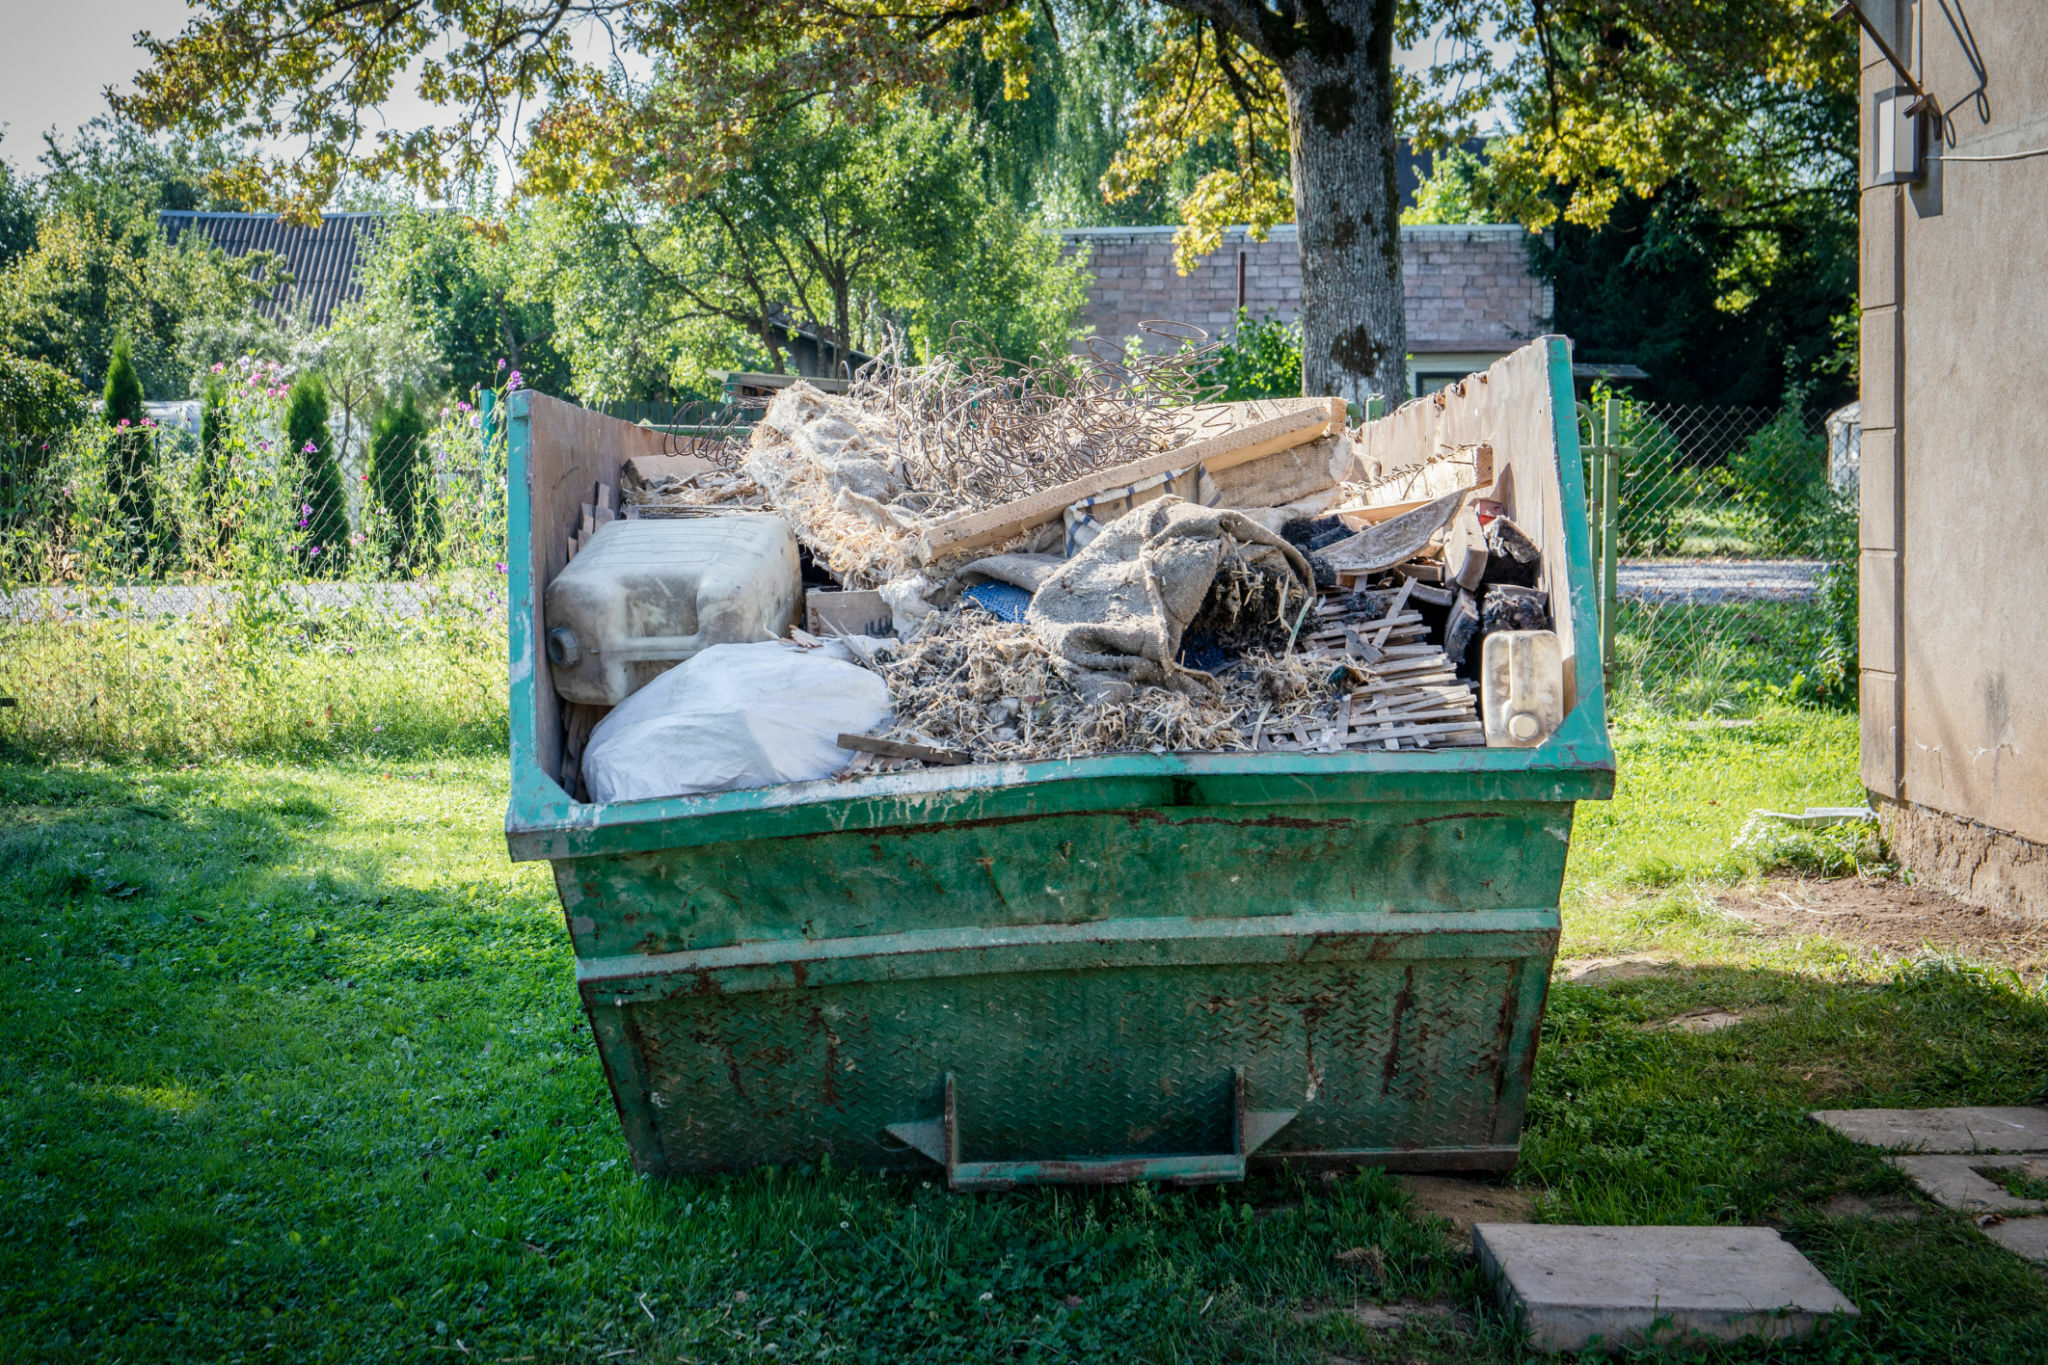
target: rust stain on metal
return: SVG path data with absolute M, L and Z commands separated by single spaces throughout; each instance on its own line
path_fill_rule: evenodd
M 1210 825 L 1234 828 L 1270 828 L 1303 830 L 1348 829 L 1356 827 L 1358 822 L 1350 818 L 1317 819 L 1283 816 L 1268 816 L 1236 819 L 1214 816 L 1178 816 L 1162 810 L 1139 808 L 1114 812 L 1133 826 L 1143 823 L 1169 824 L 1177 827 Z
M 971 860 L 981 868 L 990 888 L 997 900 L 1005 909 L 1009 908 L 1008 901 L 993 874 L 993 857 L 984 855 Z
M 838 1092 L 838 1076 L 840 1068 L 839 1049 L 840 1040 L 827 1023 L 821 1010 L 815 1004 L 809 1012 L 809 1030 L 823 1037 L 825 1048 L 825 1064 L 821 1080 L 821 1098 L 826 1107 L 844 1112 L 845 1107 Z
M 1405 827 L 1416 827 L 1444 821 L 1457 820 L 1498 819 L 1506 818 L 1506 812 L 1490 811 L 1462 812 L 1418 818 L 1407 822 Z
M 1406 1015 L 1414 1003 L 1414 969 L 1411 965 L 1404 971 L 1403 984 L 1394 1001 L 1388 1051 L 1382 1074 L 1381 1096 L 1390 1094 L 1392 1083 L 1399 1073 L 1401 1046 L 1401 1028 Z
M 1494 1054 L 1491 1063 L 1494 1085 L 1494 1100 L 1497 1108 L 1505 1093 L 1509 1072 L 1503 1064 L 1507 1056 L 1512 1043 L 1515 1008 L 1519 984 L 1519 970 L 1509 972 L 1506 985 L 1502 992 L 1493 1039 Z

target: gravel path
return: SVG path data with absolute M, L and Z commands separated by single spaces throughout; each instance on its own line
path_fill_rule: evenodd
M 22 589 L 0 594 L 0 621 L 27 623 L 45 620 L 120 618 L 145 620 L 183 617 L 204 611 L 225 609 L 232 599 L 232 589 L 218 585 Z M 417 618 L 435 590 L 431 586 L 410 582 L 382 583 L 342 583 L 318 582 L 283 585 L 285 596 L 316 613 L 366 607 L 381 615 Z
M 1621 599 L 1663 605 L 1812 601 L 1817 593 L 1823 564 L 1817 560 L 1623 560 L 1618 566 L 1618 592 Z M 0 594 L 0 620 L 23 623 L 68 617 L 89 619 L 114 615 L 143 619 L 180 617 L 227 604 L 231 590 L 217 585 L 191 586 L 27 589 Z M 417 583 L 347 583 L 313 582 L 287 585 L 284 591 L 295 600 L 319 610 L 342 610 L 363 605 L 387 617 L 418 618 L 432 589 Z
M 1823 564 L 1819 560 L 1772 560 L 1653 561 L 1625 560 L 1617 565 L 1617 591 L 1620 598 L 1659 605 L 1770 602 L 1792 603 L 1812 601 L 1818 592 Z

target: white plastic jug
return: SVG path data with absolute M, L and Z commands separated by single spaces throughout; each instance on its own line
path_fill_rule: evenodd
M 788 525 L 776 516 L 756 514 L 736 516 L 619 520 L 604 524 L 545 591 L 545 645 L 555 689 L 568 702 L 615 706 L 664 671 L 711 646 L 782 638 L 799 622 L 804 603 L 796 541 Z
M 1485 739 L 1489 747 L 1536 747 L 1556 730 L 1563 718 L 1563 674 L 1561 648 L 1557 635 L 1550 631 L 1498 631 L 1485 637 L 1482 654 L 1481 687 Z

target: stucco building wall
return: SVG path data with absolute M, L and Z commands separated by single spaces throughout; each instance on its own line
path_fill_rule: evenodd
M 1977 905 L 2048 916 L 2048 554 L 2048 260 L 2048 156 L 2008 161 L 1962 161 L 2048 147 L 2048 5 L 2038 0 L 1970 0 L 1967 26 L 1957 26 L 1929 0 L 1861 0 L 1865 11 L 1950 114 L 1947 146 L 1931 150 L 1926 175 L 1912 186 L 1877 185 L 1875 98 L 1902 83 L 1873 42 L 1862 38 L 1861 635 L 1862 774 L 1905 864 L 1919 876 Z
M 1227 230 L 1221 248 L 1203 258 L 1187 277 L 1174 269 L 1172 227 L 1069 230 L 1062 234 L 1069 252 L 1086 247 L 1094 280 L 1082 321 L 1095 336 L 1121 345 L 1148 318 L 1190 323 L 1220 338 L 1232 328 L 1240 300 L 1254 319 L 1270 315 L 1291 321 L 1300 312 L 1299 246 L 1293 225 L 1281 225 L 1262 243 L 1240 229 Z M 1404 227 L 1401 231 L 1412 382 L 1460 378 L 1547 331 L 1554 306 L 1551 288 L 1529 270 L 1527 230 L 1515 225 Z

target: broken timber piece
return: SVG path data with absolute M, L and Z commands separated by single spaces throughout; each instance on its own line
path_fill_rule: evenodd
M 971 754 L 875 737 L 842 733 L 837 738 L 838 747 L 854 751 L 871 753 L 886 758 L 917 760 L 931 765 L 942 766 L 970 764 L 974 761 Z
M 1438 533 L 1456 516 L 1469 495 L 1469 489 L 1458 489 L 1410 512 L 1326 547 L 1318 553 L 1336 570 L 1367 574 L 1381 572 L 1410 561 L 1427 549 Z
M 1069 506 L 1091 496 L 1198 465 L 1212 473 L 1279 453 L 1341 430 L 1347 417 L 1342 399 L 1298 399 L 1278 415 L 1137 461 L 1094 472 L 999 507 L 952 517 L 924 529 L 920 539 L 920 556 L 925 563 L 1005 541 L 1062 518 Z
M 1412 599 L 1436 607 L 1449 607 L 1455 602 L 1457 589 L 1427 583 L 1414 579 L 1409 579 L 1407 585 L 1412 591 Z
M 1375 649 L 1383 649 L 1395 620 L 1403 615 L 1413 586 L 1412 580 L 1404 583 L 1398 592 L 1381 629 L 1372 642 Z
M 624 461 L 624 475 L 642 486 L 654 485 L 666 478 L 673 478 L 685 482 L 716 468 L 711 462 L 698 457 L 677 455 L 635 455 Z
M 1478 590 L 1489 561 L 1485 530 L 1480 525 L 1476 511 L 1468 505 L 1453 521 L 1444 554 L 1445 583 L 1471 591 Z
M 1479 630 L 1482 615 L 1470 592 L 1460 590 L 1447 618 L 1444 629 L 1443 652 L 1453 665 L 1462 665 L 1471 642 Z
M 1485 537 L 1488 558 L 1483 578 L 1484 583 L 1536 587 L 1541 573 L 1541 554 L 1534 542 L 1510 519 L 1503 515 L 1494 518 L 1486 528 Z

